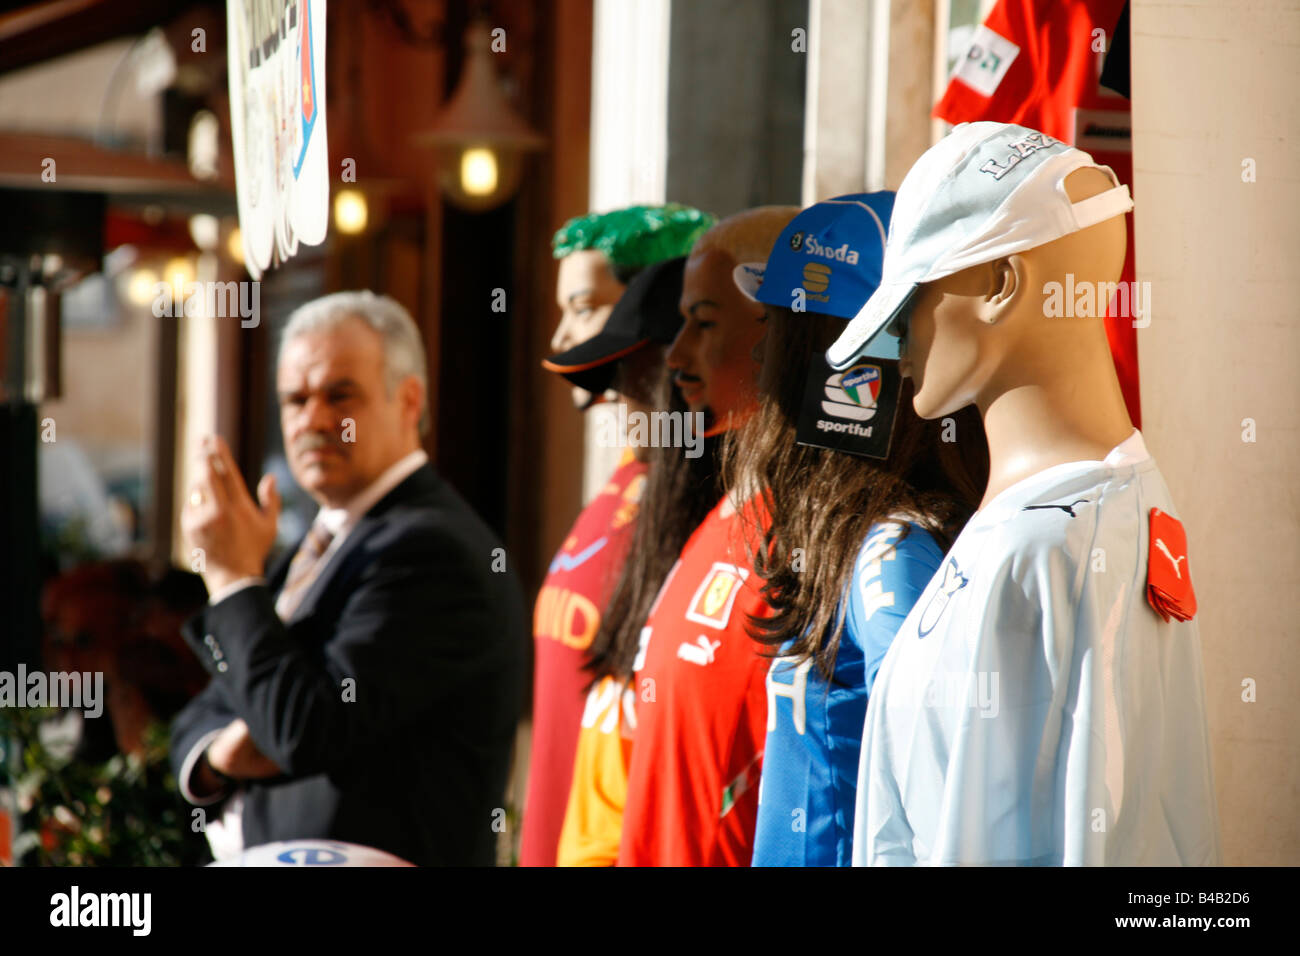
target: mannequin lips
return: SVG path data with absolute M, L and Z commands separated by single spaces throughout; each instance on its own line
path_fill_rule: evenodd
M 704 384 L 698 377 L 683 373 L 678 373 L 675 377 L 674 383 L 679 390 L 683 399 L 689 404 L 699 400 L 704 390 Z

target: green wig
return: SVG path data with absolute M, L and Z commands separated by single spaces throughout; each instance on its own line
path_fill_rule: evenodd
M 650 264 L 688 254 L 696 239 L 715 223 L 716 218 L 708 213 L 676 202 L 661 206 L 632 206 L 601 213 L 590 213 L 570 220 L 554 234 L 552 244 L 555 258 L 560 259 L 577 252 L 594 249 L 604 254 L 616 278 L 625 285 L 639 271 Z

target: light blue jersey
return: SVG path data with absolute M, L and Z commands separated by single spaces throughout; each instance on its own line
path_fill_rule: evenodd
M 1220 863 L 1220 841 L 1212 774 L 1199 634 L 1195 621 L 1165 621 L 1146 601 L 1149 562 L 1168 561 L 1181 579 L 1187 560 L 1149 532 L 1153 509 L 1175 515 L 1167 488 L 1137 431 L 1104 460 L 1056 465 L 1007 489 L 972 517 L 902 627 L 881 668 L 866 723 L 853 850 L 854 864 L 1071 865 L 1214 865 Z
M 799 664 L 779 659 L 768 672 L 768 720 L 753 861 L 754 866 L 849 866 L 864 712 L 876 673 L 897 630 L 941 562 L 942 553 L 929 534 L 914 523 L 905 538 L 900 524 L 891 522 L 874 525 L 861 547 L 846 598 L 844 628 L 835 662 L 834 681 L 828 685 L 810 659 Z

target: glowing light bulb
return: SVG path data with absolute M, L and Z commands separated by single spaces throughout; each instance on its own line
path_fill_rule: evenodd
M 164 273 L 164 281 L 175 286 L 179 286 L 183 289 L 187 284 L 194 281 L 196 273 L 195 266 L 188 257 L 177 256 L 167 262 Z
M 356 189 L 343 189 L 336 193 L 334 203 L 334 217 L 336 229 L 347 235 L 359 234 L 365 230 L 368 219 L 368 207 L 364 194 Z
M 235 227 L 229 234 L 227 239 L 226 248 L 227 253 L 232 260 L 241 264 L 244 262 L 244 252 L 242 242 L 242 234 L 239 228 Z
M 133 304 L 139 306 L 149 305 L 156 296 L 156 287 L 159 281 L 158 275 L 151 270 L 142 268 L 134 270 L 131 274 L 127 284 L 127 298 Z
M 461 157 L 460 174 L 462 190 L 468 195 L 478 197 L 489 196 L 496 190 L 498 182 L 498 166 L 496 157 L 492 149 L 481 147 L 466 149 Z

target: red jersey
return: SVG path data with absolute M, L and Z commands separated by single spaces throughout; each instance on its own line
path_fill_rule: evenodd
M 1090 153 L 1098 163 L 1112 167 L 1120 183 L 1133 187 L 1130 100 L 1099 84 L 1105 54 L 1126 0 L 998 0 L 985 22 L 976 31 L 933 115 L 950 123 L 989 121 L 1019 124 L 1042 132 Z M 1147 316 L 1107 316 L 1105 323 L 1114 363 L 1132 422 L 1141 427 L 1135 329 L 1150 320 Z M 1135 279 L 1133 217 L 1127 215 L 1128 245 L 1121 280 L 1129 284 Z
M 575 748 L 591 675 L 582 669 L 588 649 L 599 627 L 602 608 L 612 593 L 624 560 L 645 480 L 646 465 L 632 459 L 617 469 L 600 493 L 584 508 L 551 564 L 537 600 L 534 613 L 535 654 L 532 739 L 529 778 L 524 811 L 520 863 L 525 866 L 553 866 L 572 781 Z
M 742 517 L 725 497 L 692 534 L 666 581 L 647 620 L 633 684 L 637 716 L 631 755 L 618 865 L 750 865 L 754 841 L 759 783 L 767 717 L 766 675 L 770 664 L 746 631 L 749 615 L 764 616 L 770 611 L 760 594 L 761 582 L 746 557 L 743 534 L 752 534 L 756 516 L 748 507 Z

